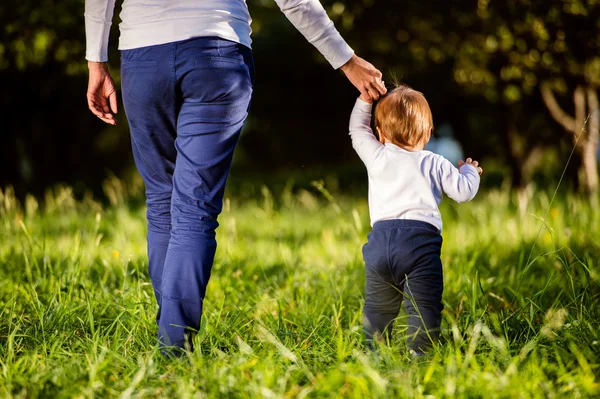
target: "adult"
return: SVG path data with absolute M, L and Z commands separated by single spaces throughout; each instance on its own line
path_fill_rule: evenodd
M 191 333 L 199 329 L 203 302 L 213 263 L 216 247 L 215 231 L 234 150 L 248 110 L 254 83 L 254 68 L 251 50 L 251 20 L 245 0 L 147 0 L 143 2 L 124 0 L 121 13 L 120 36 L 122 89 L 123 101 L 130 128 L 134 161 L 145 183 L 147 204 L 149 272 L 158 305 L 157 324 L 162 345 L 191 348 Z M 336 69 L 341 68 L 352 83 L 365 97 L 376 99 L 386 91 L 379 71 L 354 53 L 337 31 L 318 0 L 274 0 L 292 23 Z M 89 109 L 104 122 L 116 125 L 117 101 L 115 86 L 107 66 L 107 47 L 115 0 L 85 0 L 85 16 L 89 83 L 87 95 Z

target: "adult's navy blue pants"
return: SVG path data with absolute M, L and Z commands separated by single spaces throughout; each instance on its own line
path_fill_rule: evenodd
M 363 247 L 363 253 L 366 269 L 366 285 L 363 326 L 368 343 L 375 337 L 391 339 L 393 321 L 398 315 L 402 301 L 408 316 L 408 330 L 407 339 L 409 348 L 418 353 L 425 352 L 438 337 L 441 321 L 443 282 L 442 266 L 440 257 L 442 244 L 442 237 L 437 228 L 428 223 L 414 220 L 388 220 L 376 222 L 368 236 L 368 241 Z
M 163 345 L 181 347 L 188 345 L 188 333 L 199 330 L 203 302 L 212 267 L 216 249 L 215 231 L 235 147 L 247 115 L 253 89 L 254 69 L 251 50 L 240 44 L 214 37 L 201 37 L 182 41 L 121 51 L 122 91 L 124 104 L 130 128 L 133 153 L 137 168 L 145 183 L 147 204 L 149 273 L 158 305 L 157 323 L 159 340 Z

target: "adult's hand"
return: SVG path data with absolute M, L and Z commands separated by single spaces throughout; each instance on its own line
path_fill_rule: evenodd
M 102 62 L 96 62 L 88 61 L 89 77 L 87 96 L 88 106 L 92 113 L 105 122 L 112 125 L 116 125 L 116 120 L 113 114 L 117 114 L 117 95 L 115 85 L 109 71 L 106 63 Z
M 378 70 L 370 63 L 363 59 L 355 55 L 353 55 L 349 61 L 341 67 L 342 70 L 350 81 L 360 92 L 362 97 L 367 100 L 373 101 L 378 99 L 387 92 L 387 90 L 382 80 L 382 73 Z

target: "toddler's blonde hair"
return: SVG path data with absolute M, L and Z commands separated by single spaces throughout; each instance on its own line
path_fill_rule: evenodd
M 430 135 L 433 128 L 432 114 L 428 103 L 424 96 L 421 92 L 416 91 L 405 85 L 398 85 L 395 89 L 391 90 L 387 95 L 380 100 L 375 109 L 375 125 L 381 134 L 393 143 L 400 146 L 413 147 L 427 140 Z

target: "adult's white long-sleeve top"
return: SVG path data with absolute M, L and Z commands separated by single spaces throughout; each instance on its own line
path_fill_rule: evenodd
M 239 43 L 251 48 L 251 20 L 245 0 L 124 0 L 121 15 L 119 49 L 131 49 L 174 42 L 195 37 L 216 36 Z M 338 32 L 318 0 L 275 0 L 278 6 L 292 23 L 304 36 L 329 62 L 336 69 L 345 64 L 354 53 Z M 107 51 L 109 34 L 116 0 L 85 0 L 86 59 L 90 61 L 105 62 L 108 58 Z
M 444 194 L 458 202 L 465 202 L 473 199 L 479 188 L 480 178 L 476 168 L 467 164 L 458 169 L 442 156 L 428 151 L 408 151 L 391 143 L 381 144 L 375 137 L 371 128 L 372 105 L 358 99 L 350 118 L 350 131 L 353 147 L 367 168 L 369 185 L 369 206 L 371 225 L 382 220 L 407 219 L 427 222 L 442 230 L 442 220 L 438 207 L 442 200 Z

